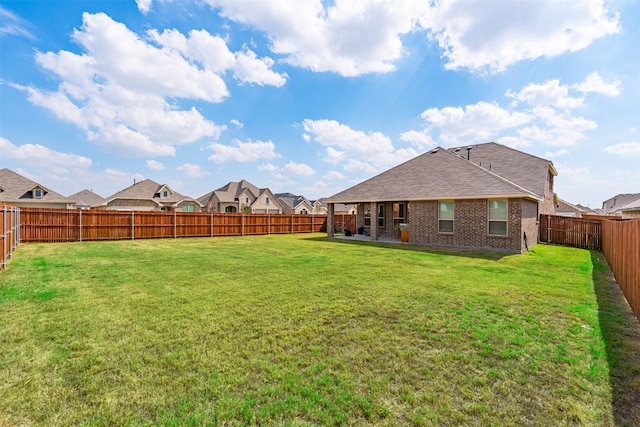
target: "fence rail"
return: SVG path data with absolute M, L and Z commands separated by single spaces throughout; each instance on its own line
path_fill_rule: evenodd
M 581 218 L 545 215 L 540 216 L 539 238 L 541 242 L 588 249 L 601 249 L 602 233 L 602 221 L 599 219 L 583 219 Z
M 619 221 L 602 221 L 602 250 L 612 271 L 617 282 L 625 297 L 639 321 L 640 319 L 640 218 L 635 220 Z
M 21 241 L 26 242 L 53 242 L 164 238 L 236 236 L 321 232 L 326 230 L 326 215 L 266 214 L 161 212 L 81 210 L 25 208 L 21 209 Z M 343 229 L 355 224 L 355 215 L 335 215 L 336 223 Z
M 2 233 L 1 238 L 1 247 L 0 270 L 5 269 L 7 266 L 8 261 L 12 256 L 15 249 L 20 242 L 20 209 L 12 206 L 3 205 L 1 213 L 2 214 L 1 225 L 0 225 Z

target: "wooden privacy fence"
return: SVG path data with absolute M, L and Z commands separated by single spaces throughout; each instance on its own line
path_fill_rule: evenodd
M 12 256 L 15 249 L 20 242 L 20 209 L 11 206 L 3 205 L 1 213 L 2 217 L 0 226 L 2 231 L 1 238 L 1 247 L 0 270 L 5 269 L 8 261 Z
M 628 302 L 638 319 L 640 320 L 640 219 L 635 220 L 617 221 L 602 221 L 602 250 L 618 284 Z
M 21 241 L 26 242 L 53 242 L 163 238 L 234 236 L 321 232 L 326 230 L 326 215 L 256 214 L 230 213 L 208 213 L 123 211 L 49 209 L 23 208 L 21 212 Z M 335 215 L 336 222 L 343 224 L 355 224 L 355 215 Z
M 540 216 L 539 238 L 541 242 L 588 249 L 601 249 L 602 233 L 602 221 L 598 219 L 583 219 L 581 218 L 545 215 Z

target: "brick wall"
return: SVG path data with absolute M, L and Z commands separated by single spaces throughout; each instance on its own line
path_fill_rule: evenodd
M 539 213 L 543 214 L 556 215 L 556 206 L 554 202 L 554 176 L 548 171 L 547 179 L 545 185 L 545 190 L 544 199 L 539 205 Z
M 507 236 L 489 236 L 488 231 L 488 199 L 474 199 L 472 200 L 455 200 L 454 205 L 454 234 L 438 233 L 438 201 L 410 202 L 408 208 L 409 222 L 409 242 L 440 246 L 476 248 L 488 248 L 504 250 L 512 252 L 521 252 L 523 248 L 522 235 L 522 230 L 523 199 L 508 199 L 508 213 Z M 524 207 L 526 214 L 535 217 L 535 203 L 528 202 Z M 529 218 L 525 223 L 532 236 L 536 236 L 532 223 L 533 218 Z

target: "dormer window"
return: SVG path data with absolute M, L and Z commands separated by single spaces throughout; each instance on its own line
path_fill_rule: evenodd
M 249 204 L 247 203 L 249 203 L 249 199 L 247 196 L 245 199 L 245 203 Z
M 266 197 L 266 204 L 269 204 L 269 197 Z
M 162 198 L 166 198 L 170 195 L 169 194 L 167 190 L 163 190 L 162 194 Z
M 33 190 L 33 197 L 39 199 L 43 197 L 43 190 L 39 188 L 37 188 Z

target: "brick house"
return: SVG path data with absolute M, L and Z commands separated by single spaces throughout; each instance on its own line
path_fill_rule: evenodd
M 283 208 L 277 197 L 267 188 L 259 188 L 246 180 L 242 180 L 238 182 L 231 182 L 198 198 L 198 202 L 203 206 L 203 210 L 210 212 L 244 213 L 269 214 L 279 214 L 283 213 Z
M 332 222 L 335 204 L 357 204 L 357 232 L 366 234 L 373 240 L 383 237 L 398 238 L 400 234 L 400 224 L 409 224 L 409 243 L 439 246 L 498 250 L 518 254 L 537 243 L 539 214 L 555 214 L 554 178 L 557 174 L 553 162 L 492 142 L 465 147 L 446 149 L 439 147 L 386 171 L 324 200 L 328 209 L 328 235 L 333 238 L 334 228 Z
M 149 179 L 137 182 L 131 186 L 106 198 L 101 202 L 91 206 L 92 209 L 115 210 L 163 211 L 198 212 L 202 210 L 202 205 L 192 198 L 183 195 L 173 190 L 167 184 L 161 184 Z
M 76 206 L 76 200 L 62 195 L 7 168 L 4 168 L 0 170 L 0 207 L 5 204 L 17 207 L 49 208 L 62 209 L 74 209 Z

